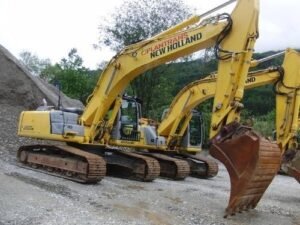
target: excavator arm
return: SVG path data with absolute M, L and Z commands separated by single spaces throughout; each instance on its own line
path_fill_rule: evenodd
M 179 138 L 182 138 L 182 134 L 187 130 L 187 126 L 183 126 L 178 129 L 180 123 L 182 123 L 182 118 L 186 121 L 182 124 L 188 124 L 191 118 L 190 116 L 194 108 L 203 102 L 214 97 L 216 90 L 216 85 L 217 75 L 210 75 L 200 80 L 191 83 L 186 86 L 177 94 L 173 100 L 167 113 L 164 118 L 159 125 L 158 130 L 159 135 L 168 137 L 167 143 L 171 143 L 175 137 L 176 139 L 179 133 Z M 245 90 L 250 89 L 268 84 L 274 83 L 279 79 L 280 75 L 278 71 L 280 69 L 270 67 L 270 68 L 263 70 L 251 72 L 248 75 L 245 84 Z
M 290 51 L 289 56 L 289 60 L 285 59 L 281 73 L 281 76 L 275 84 L 276 98 L 276 139 L 278 143 L 282 150 L 282 154 L 284 154 L 282 168 L 284 171 L 294 177 L 300 183 L 300 160 L 299 141 L 298 137 L 299 127 L 298 117 L 299 119 L 300 95 L 300 70 L 299 66 L 300 60 L 300 54 L 294 51 Z
M 280 146 L 290 148 L 297 148 L 297 139 L 296 141 L 297 133 L 299 128 L 298 124 L 298 120 L 300 103 L 300 69 L 298 64 L 300 63 L 300 54 L 294 51 L 288 51 L 288 58 L 286 57 L 283 64 L 282 69 L 280 72 L 280 76 L 275 85 L 276 99 L 276 140 Z
M 241 70 L 245 77 L 249 67 L 247 60 L 251 59 L 254 44 L 258 33 L 257 29 L 258 19 L 258 0 L 251 1 L 245 0 L 239 0 L 234 10 L 231 15 L 226 14 L 222 14 L 202 20 L 199 16 L 194 17 L 154 37 L 127 47 L 114 57 L 103 71 L 83 114 L 80 118 L 80 123 L 85 126 L 85 135 L 88 142 L 93 142 L 96 136 L 99 132 L 99 124 L 103 122 L 105 116 L 112 106 L 117 97 L 121 95 L 131 80 L 147 70 L 164 63 L 192 53 L 205 48 L 215 46 L 215 52 L 220 60 L 219 67 L 219 72 L 225 75 L 224 80 L 226 80 L 231 73 L 240 74 Z
M 111 107 L 116 98 L 121 95 L 129 84 L 133 79 L 147 70 L 164 63 L 192 53 L 198 50 L 213 46 L 218 38 L 222 33 L 228 22 L 224 21 L 219 21 L 216 17 L 217 23 L 208 21 L 204 25 L 200 24 L 186 30 L 181 31 L 152 38 L 134 45 L 126 48 L 112 59 L 102 73 L 95 89 L 80 119 L 81 123 L 90 128 L 86 133 L 89 137 L 90 141 L 93 141 L 95 136 L 97 133 L 97 127 Z M 196 18 L 192 18 L 193 22 Z

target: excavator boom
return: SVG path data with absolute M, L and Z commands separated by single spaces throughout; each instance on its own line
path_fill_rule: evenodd
M 242 68 L 247 75 L 248 67 L 246 63 L 242 64 L 243 60 L 251 60 L 252 52 L 257 35 L 258 13 L 258 0 L 251 1 L 245 0 L 239 0 L 232 14 L 222 14 L 202 20 L 200 23 L 194 23 L 201 20 L 194 17 L 190 19 L 194 24 L 192 27 L 188 21 L 182 22 L 191 26 L 183 28 L 183 26 L 177 25 L 175 31 L 165 32 L 147 40 L 138 43 L 127 47 L 112 59 L 102 73 L 97 85 L 87 106 L 84 112 L 80 118 L 81 123 L 89 127 L 85 133 L 89 136 L 91 142 L 97 134 L 97 125 L 102 121 L 118 95 L 123 92 L 131 80 L 147 70 L 164 63 L 206 48 L 215 46 L 215 52 L 218 57 L 225 60 L 220 60 L 218 68 L 220 72 L 226 74 L 229 69 L 233 66 L 234 72 L 239 73 Z M 235 57 L 236 54 L 241 57 Z
M 295 179 L 299 182 L 300 178 L 300 156 L 298 139 L 297 139 L 299 128 L 298 117 L 299 119 L 300 95 L 300 70 L 299 66 L 300 60 L 300 53 L 293 51 L 288 51 L 288 57 L 285 58 L 283 65 L 283 69 L 281 72 L 281 76 L 277 83 L 275 87 L 276 95 L 276 139 L 282 149 L 282 154 L 292 152 L 292 157 L 286 157 L 286 155 L 283 157 L 284 163 L 282 168 L 286 168 L 285 172 L 296 178 Z
M 171 139 L 175 135 L 174 131 L 178 129 L 178 125 L 181 119 L 185 118 L 185 115 L 189 114 L 194 108 L 203 102 L 209 99 L 213 98 L 216 91 L 216 87 L 217 75 L 212 74 L 200 80 L 195 81 L 185 86 L 174 98 L 171 104 L 169 109 L 164 118 L 159 125 L 158 130 L 158 134 L 163 136 L 167 136 Z M 264 70 L 254 71 L 249 73 L 245 82 L 245 90 L 246 90 L 261 86 L 274 83 L 279 79 L 280 75 L 277 68 L 271 67 Z

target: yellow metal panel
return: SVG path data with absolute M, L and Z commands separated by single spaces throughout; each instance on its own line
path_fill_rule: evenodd
M 37 137 L 43 136 L 48 137 L 46 136 L 50 134 L 50 112 L 48 111 L 25 111 L 21 113 L 20 118 L 19 126 L 18 135 L 22 136 L 26 136 Z
M 244 0 L 238 2 L 238 3 L 232 14 L 233 25 L 230 34 L 223 40 L 221 48 L 231 52 L 231 58 L 219 61 L 217 82 L 213 108 L 212 119 L 210 133 L 210 139 L 217 134 L 223 125 L 239 119 L 239 111 L 235 110 L 243 96 L 245 83 L 250 65 L 250 62 L 252 57 L 254 45 L 258 34 L 258 24 L 259 10 L 258 8 L 259 0 Z
M 25 136 L 27 137 L 43 139 L 61 141 L 68 141 L 72 142 L 83 143 L 84 141 L 84 137 L 78 136 L 66 136 L 55 134 L 51 134 L 50 115 L 50 111 L 23 111 L 20 116 L 19 122 L 18 135 L 21 136 Z
M 284 86 L 296 88 L 300 87 L 300 70 L 299 66 L 300 60 L 300 56 L 299 52 L 296 51 L 291 49 L 287 49 L 286 52 L 284 60 L 283 67 L 285 70 L 285 75 L 283 79 Z

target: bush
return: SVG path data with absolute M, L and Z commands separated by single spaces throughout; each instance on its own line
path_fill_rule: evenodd
M 262 135 L 266 137 L 271 137 L 273 136 L 273 132 L 275 129 L 275 110 L 272 110 L 272 111 L 265 115 L 261 116 L 255 118 L 254 123 L 254 127 L 253 125 L 254 130 L 258 132 Z

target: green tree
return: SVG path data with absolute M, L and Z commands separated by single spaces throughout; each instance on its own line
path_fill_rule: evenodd
M 42 71 L 41 77 L 45 79 L 49 82 L 53 84 L 59 83 L 62 91 L 70 97 L 81 100 L 83 102 L 85 102 L 87 97 L 92 91 L 96 83 L 98 77 L 99 71 L 91 71 L 83 66 L 83 59 L 78 55 L 77 50 L 73 48 L 70 51 L 67 58 L 63 58 L 60 62 L 49 66 Z
M 158 33 L 185 19 L 190 15 L 191 9 L 184 4 L 182 0 L 133 0 L 131 1 L 125 1 L 120 7 L 116 9 L 109 19 L 103 21 L 99 27 L 100 36 L 98 46 L 108 46 L 115 51 L 119 51 L 126 46 L 140 41 L 153 36 Z M 174 84 L 174 80 L 170 79 L 164 79 L 167 75 L 165 71 L 168 66 L 164 65 L 148 71 L 132 81 L 128 92 L 138 96 L 143 99 L 143 111 L 146 116 L 153 116 L 157 117 L 157 110 L 169 103 L 171 96 L 165 92 L 169 91 Z
M 19 56 L 21 61 L 32 74 L 38 76 L 36 75 L 40 75 L 41 71 L 51 64 L 51 63 L 50 59 L 41 59 L 36 55 L 28 51 L 22 51 Z

